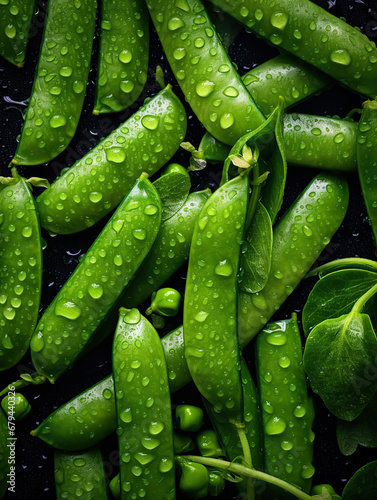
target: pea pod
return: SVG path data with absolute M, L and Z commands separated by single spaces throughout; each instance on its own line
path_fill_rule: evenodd
M 313 445 L 314 435 L 311 429 L 314 415 L 312 400 L 308 396 L 305 371 L 303 367 L 301 338 L 296 315 L 290 319 L 269 324 L 257 337 L 256 358 L 263 421 L 264 439 L 265 469 L 267 473 L 296 485 L 300 487 L 304 492 L 309 493 L 311 488 L 311 479 L 314 473 L 313 461 Z M 268 485 L 269 494 L 271 498 L 287 499 L 293 497 Z
M 7 369 L 17 364 L 25 354 L 38 319 L 42 284 L 42 252 L 39 222 L 34 200 L 29 187 L 24 179 L 18 176 L 17 172 L 13 168 L 13 178 L 0 177 L 0 216 L 2 223 L 1 228 L 0 251 L 0 278 L 1 282 L 0 307 L 0 371 Z
M 107 484 L 103 462 L 101 453 L 99 448 L 93 448 L 89 450 L 75 454 L 54 450 L 54 470 L 57 500 L 69 499 L 96 500 L 108 500 Z
M 311 64 L 355 91 L 373 98 L 377 95 L 377 50 L 375 44 L 357 29 L 352 27 L 341 19 L 334 16 L 309 0 L 301 0 L 297 3 L 293 0 L 277 0 L 268 4 L 261 4 L 259 0 L 210 0 L 216 5 L 272 44 Z
M 161 204 L 156 190 L 147 178 L 147 174 L 143 174 L 120 205 L 78 266 L 44 313 L 31 339 L 32 360 L 37 371 L 53 382 L 69 368 L 91 339 L 93 334 L 109 312 L 131 278 L 143 261 L 154 241 L 158 231 L 161 218 Z
M 236 177 L 221 186 L 209 199 L 201 210 L 194 232 L 190 254 L 185 292 L 184 311 L 184 332 L 185 354 L 190 372 L 194 382 L 201 393 L 215 408 L 216 412 L 223 412 L 231 418 L 242 420 L 242 403 L 239 349 L 237 335 L 237 314 L 236 310 L 237 300 L 237 272 L 239 265 L 240 245 L 242 241 L 248 202 L 249 187 L 248 175 Z
M 93 114 L 117 112 L 122 110 L 133 104 L 140 95 L 146 82 L 148 66 L 149 46 L 149 18 L 144 2 L 138 0 L 134 2 L 130 0 L 103 0 L 102 5 L 100 47 L 95 103 Z
M 279 307 L 293 291 L 324 249 L 340 225 L 346 213 L 349 198 L 347 182 L 334 176 L 320 174 L 314 178 L 292 205 L 274 229 L 271 269 L 266 285 L 260 292 L 251 294 L 240 291 L 238 303 L 239 325 L 238 331 L 240 345 L 245 346 L 260 330 Z
M 126 499 L 135 496 L 166 500 L 175 498 L 175 473 L 171 407 L 167 367 L 160 339 L 155 329 L 140 313 L 137 309 L 127 309 L 121 308 L 113 346 L 113 366 L 117 413 L 119 451 L 121 459 L 120 468 L 121 490 L 121 498 Z
M 0 408 L 0 499 L 4 498 L 8 485 L 7 481 L 8 479 L 7 474 L 9 473 L 10 465 L 8 461 L 10 454 L 10 447 L 6 446 L 9 444 L 8 437 L 9 437 L 8 422 L 2 410 Z
M 264 116 L 252 99 L 242 83 L 216 33 L 212 23 L 200 0 L 186 0 L 180 4 L 173 0 L 149 0 L 147 4 L 153 21 L 170 65 L 187 100 L 197 117 L 211 134 L 218 140 L 231 145 L 247 132 L 256 128 L 264 122 Z
M 84 100 L 88 78 L 95 24 L 97 0 L 51 0 L 48 4 L 46 21 L 42 45 L 30 100 L 16 153 L 12 161 L 15 165 L 36 165 L 48 162 L 64 151 L 75 134 Z
M 0 15 L 0 54 L 7 60 L 18 67 L 22 67 L 24 63 L 29 33 L 35 6 L 35 0 L 12 0 L 1 4 Z
M 152 175 L 168 161 L 178 148 L 186 133 L 187 121 L 184 108 L 169 85 L 68 170 L 37 198 L 37 204 L 42 226 L 50 231 L 61 234 L 75 233 L 90 227 L 116 207 L 143 171 Z

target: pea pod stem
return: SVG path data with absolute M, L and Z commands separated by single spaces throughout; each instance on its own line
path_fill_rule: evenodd
M 377 272 L 377 262 L 369 259 L 361 258 L 345 258 L 341 259 L 337 259 L 335 260 L 317 267 L 308 273 L 304 278 L 308 278 L 329 273 L 337 270 L 349 268 L 356 269 L 365 269 Z
M 357 300 L 353 307 L 349 316 L 350 316 L 351 319 L 355 314 L 360 313 L 360 312 L 367 301 L 371 299 L 377 292 L 377 284 L 376 284 L 369 290 Z
M 251 469 L 253 469 L 252 457 L 250 447 L 244 427 L 237 426 L 237 431 L 241 445 L 243 450 L 244 460 L 247 466 Z M 249 480 L 247 483 L 247 500 L 255 500 L 254 482 Z
M 305 493 L 298 488 L 282 480 L 258 470 L 252 469 L 243 465 L 229 462 L 223 460 L 210 458 L 191 455 L 186 455 L 182 458 L 196 462 L 210 467 L 214 467 L 219 470 L 226 470 L 243 477 L 248 477 L 261 480 L 279 487 L 292 494 L 297 498 L 301 500 L 311 500 L 313 497 Z

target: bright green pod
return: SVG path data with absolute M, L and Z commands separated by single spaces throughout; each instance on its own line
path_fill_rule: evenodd
M 93 114 L 117 112 L 125 109 L 136 101 L 143 89 L 147 79 L 149 51 L 149 16 L 144 2 L 140 0 L 135 1 L 129 0 L 103 0 L 102 5 L 99 59 L 95 102 Z
M 7 60 L 18 67 L 22 67 L 24 63 L 29 33 L 35 7 L 35 0 L 7 0 L 0 3 L 0 54 Z
M 257 128 L 264 122 L 265 118 L 244 86 L 225 50 L 203 5 L 200 0 L 185 0 L 181 2 L 174 0 L 149 0 L 147 3 L 150 13 L 171 68 L 188 102 L 195 114 L 209 132 L 217 139 L 227 144 L 232 145 L 242 136 L 248 132 Z
M 377 50 L 374 42 L 370 41 L 361 31 L 351 26 L 309 0 L 278 0 L 268 3 L 257 0 L 210 0 L 216 5 L 232 16 L 248 28 L 267 40 L 272 45 L 278 47 L 311 64 L 355 91 L 373 98 L 377 95 Z
M 185 354 L 190 372 L 194 382 L 201 394 L 214 406 L 216 411 L 236 420 L 242 420 L 242 394 L 240 368 L 240 355 L 237 334 L 237 278 L 239 265 L 240 249 L 244 234 L 244 226 L 248 202 L 249 186 L 248 175 L 236 177 L 219 187 L 208 200 L 200 212 L 195 228 L 190 251 L 184 302 L 184 332 Z
M 136 496 L 164 500 L 175 499 L 175 478 L 173 432 L 168 374 L 164 351 L 158 334 L 149 321 L 144 318 L 137 309 L 127 309 L 121 308 L 113 345 L 113 367 L 118 427 L 117 431 L 119 447 L 120 463 L 121 498 L 125 500 Z
M 377 100 L 372 101 L 366 101 L 363 105 L 363 109 L 357 132 L 357 163 L 362 192 L 373 234 L 375 244 L 377 244 L 377 180 L 376 176 L 377 160 Z
M 102 456 L 99 448 L 93 448 L 76 454 L 68 453 L 57 450 L 54 450 L 54 471 L 56 490 L 56 496 L 57 500 L 75 499 L 86 500 L 107 500 L 108 496 L 107 483 Z
M 116 430 L 116 414 L 113 375 L 109 376 L 97 383 L 57 409 L 42 422 L 31 434 L 38 437 L 55 448 L 71 451 L 85 449 L 98 443 L 107 437 Z M 191 379 L 184 355 L 183 328 L 179 327 L 163 337 L 161 341 L 163 347 L 168 369 L 168 380 L 171 394 L 175 392 L 187 384 Z
M 82 158 L 71 167 L 36 199 L 42 227 L 58 234 L 75 233 L 93 225 L 116 207 L 131 188 L 136 179 L 145 171 L 151 176 L 165 164 L 177 150 L 186 133 L 187 125 L 186 113 L 182 104 L 169 85 L 158 94 Z
M 12 162 L 17 165 L 38 165 L 48 162 L 60 154 L 67 147 L 74 135 L 79 121 L 87 86 L 91 58 L 97 7 L 96 0 L 51 0 L 48 4 L 44 33 L 30 101 L 28 106 L 20 140 Z
M 15 459 L 11 465 L 8 462 L 10 455 L 11 448 L 7 445 L 12 441 L 7 440 L 10 436 L 8 426 L 8 421 L 3 411 L 0 408 L 0 499 L 3 499 L 9 485 L 7 482 L 10 478 L 6 475 L 10 473 L 10 468 L 11 466 L 15 468 Z
M 0 371 L 10 368 L 18 363 L 24 355 L 29 346 L 30 339 L 37 323 L 39 310 L 42 285 L 42 252 L 41 237 L 38 216 L 31 191 L 25 180 L 13 170 L 14 177 L 10 178 L 0 177 L 0 214 L 1 226 L 0 249 L 0 279 L 1 283 L 0 304 Z
M 351 120 L 338 119 L 325 117 L 293 113 L 284 115 L 284 137 L 286 158 L 288 163 L 319 168 L 325 168 L 333 170 L 348 171 L 356 171 L 357 167 L 356 156 L 356 147 L 357 123 Z
M 238 309 L 238 329 L 240 346 L 245 346 L 261 329 L 297 286 L 318 258 L 342 222 L 347 209 L 349 197 L 347 182 L 339 177 L 321 174 L 315 177 L 303 191 L 275 227 L 273 234 L 272 260 L 270 273 L 265 287 L 259 292 L 251 294 L 243 292 L 239 292 Z
M 68 369 L 89 343 L 95 331 L 106 317 L 151 248 L 158 232 L 161 218 L 161 204 L 157 191 L 147 178 L 147 174 L 143 174 L 125 198 L 72 274 L 42 316 L 31 340 L 32 360 L 37 371 L 53 382 Z
M 315 471 L 312 465 L 314 434 L 311 430 L 314 416 L 314 410 L 312 401 L 308 394 L 305 371 L 303 367 L 301 338 L 296 315 L 291 319 L 268 324 L 257 337 L 256 360 L 260 394 L 263 424 L 265 469 L 268 474 L 296 485 L 306 493 L 310 493 L 312 477 Z M 268 484 L 266 495 L 262 498 L 271 499 L 292 499 L 293 496 Z

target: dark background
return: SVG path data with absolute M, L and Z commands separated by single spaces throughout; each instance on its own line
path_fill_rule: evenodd
M 55 409 L 111 372 L 111 338 L 78 362 L 76 366 L 53 386 L 47 383 L 39 387 L 32 387 L 22 390 L 33 407 L 27 419 L 16 424 L 17 448 L 16 494 L 8 494 L 7 498 L 17 500 L 30 499 L 45 500 L 55 498 L 52 449 L 36 438 L 30 437 L 29 432 Z M 183 97 L 164 56 L 159 42 L 152 27 L 149 77 L 143 96 L 129 109 L 119 114 L 92 116 L 98 47 L 98 36 L 95 41 L 90 79 L 83 111 L 76 135 L 67 149 L 47 166 L 19 168 L 19 172 L 26 177 L 34 176 L 47 177 L 51 182 L 64 167 L 70 166 L 135 111 L 147 96 L 154 95 L 159 89 L 153 78 L 156 66 L 160 64 L 164 70 L 166 83 L 171 83 L 179 98 Z M 46 3 L 41 1 L 35 19 L 24 69 L 18 69 L 0 58 L 0 121 L 1 175 L 9 175 L 7 167 L 15 152 L 23 116 L 31 90 L 41 39 Z M 330 415 L 319 398 L 315 397 L 316 416 L 314 430 L 316 435 L 314 464 L 316 468 L 314 483 L 332 483 L 338 493 L 342 492 L 343 485 L 360 466 L 377 458 L 377 451 L 360 447 L 352 457 L 343 457 L 336 444 L 335 431 L 336 419 Z M 82 233 L 69 236 L 55 236 L 42 231 L 47 245 L 44 252 L 44 283 L 41 310 L 47 306 L 78 263 L 79 256 L 86 252 L 106 221 L 101 222 Z M 320 264 L 338 257 L 356 256 L 375 259 L 371 233 L 362 199 L 358 179 L 355 174 L 350 174 L 350 204 L 348 213 L 342 226 L 319 260 Z M 377 7 L 372 8 L 373 0 L 316 0 L 318 4 L 362 30 L 372 40 L 377 41 Z M 338 86 L 296 107 L 295 111 L 317 114 L 338 115 L 343 118 L 353 108 L 361 106 L 362 98 Z M 237 63 L 240 74 L 277 54 L 277 50 L 243 29 L 230 49 L 230 56 Z M 289 166 L 282 214 L 316 173 L 314 170 Z M 300 314 L 314 280 L 303 281 L 276 315 L 275 319 L 287 318 L 294 310 Z M 209 186 L 214 189 L 219 179 L 220 167 L 209 166 L 205 171 L 191 173 L 193 191 Z M 108 438 L 103 447 L 106 470 L 110 479 L 116 472 L 117 460 L 116 439 Z M 19 378 L 20 373 L 34 371 L 28 354 L 17 367 L 0 374 L 0 388 Z M 197 146 L 204 131 L 188 106 L 188 140 Z M 200 404 L 196 390 L 191 385 L 173 396 L 173 406 L 182 402 Z M 168 283 L 183 292 L 186 269 L 181 269 Z M 173 160 L 188 166 L 189 154 L 180 149 Z M 181 323 L 181 316 L 168 321 L 163 334 Z M 253 371 L 253 357 L 252 346 L 243 352 Z M 237 493 L 230 485 L 222 498 L 236 497 Z

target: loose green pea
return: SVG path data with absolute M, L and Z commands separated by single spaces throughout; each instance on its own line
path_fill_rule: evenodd
M 151 306 L 147 309 L 146 314 L 150 314 L 154 313 L 163 316 L 168 316 L 166 317 L 174 316 L 178 314 L 181 302 L 181 294 L 177 290 L 170 288 L 164 288 L 153 293 L 152 298 Z
M 195 445 L 190 435 L 189 434 L 179 433 L 175 432 L 177 433 L 174 433 L 174 454 L 176 455 L 180 455 L 186 453 L 195 449 Z
M 6 414 L 13 416 L 15 420 L 21 420 L 26 417 L 30 413 L 31 407 L 25 396 L 19 393 L 15 393 L 14 395 L 8 395 L 3 398 L 1 402 L 1 405 Z
M 218 474 L 214 472 L 210 472 L 209 475 L 209 479 L 208 494 L 213 497 L 219 496 L 224 490 L 226 485 L 226 481 Z
M 217 457 L 224 456 L 224 453 L 219 444 L 216 433 L 211 430 L 207 430 L 201 432 L 196 438 L 197 445 L 201 455 L 205 457 Z
M 209 484 L 209 474 L 207 469 L 204 465 L 185 460 L 186 459 L 177 459 L 177 462 L 181 469 L 182 474 L 179 483 L 179 490 L 190 498 L 197 499 L 205 498 L 208 494 Z
M 198 407 L 190 405 L 178 405 L 175 411 L 175 420 L 177 425 L 180 430 L 190 432 L 197 432 L 201 427 L 203 423 L 204 414 L 202 409 Z

